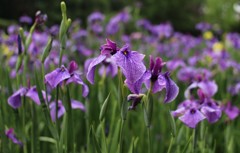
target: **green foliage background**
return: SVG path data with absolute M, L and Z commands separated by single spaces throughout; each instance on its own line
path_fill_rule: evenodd
M 185 0 L 143 0 L 139 1 L 133 0 L 67 0 L 66 2 L 70 11 L 69 12 L 69 16 L 73 19 L 80 18 L 83 22 L 84 26 L 86 21 L 86 17 L 92 12 L 97 10 L 102 12 L 109 16 L 119 11 L 127 6 L 132 10 L 131 14 L 135 11 L 136 14 L 136 9 L 139 9 L 139 17 L 144 17 L 151 20 L 151 22 L 155 23 L 164 22 L 171 22 L 174 26 L 175 29 L 184 32 L 194 32 L 195 24 L 201 21 L 206 21 L 215 24 L 219 27 L 226 31 L 233 30 L 239 31 L 239 19 L 237 19 L 236 14 L 233 9 L 233 4 L 237 2 L 237 0 L 191 0 L 193 1 Z M 61 18 L 59 6 L 60 0 L 1 0 L 0 11 L 0 26 L 6 26 L 15 21 L 22 15 L 27 14 L 33 17 L 36 11 L 39 10 L 48 14 L 49 19 L 48 24 L 52 24 L 59 23 Z

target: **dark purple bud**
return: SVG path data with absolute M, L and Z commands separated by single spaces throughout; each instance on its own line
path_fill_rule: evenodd
M 140 103 L 144 95 L 145 94 L 131 94 L 129 95 L 128 95 L 127 99 L 128 101 L 132 101 L 132 105 L 128 107 L 130 108 L 127 109 L 131 110 L 135 110 L 136 106 Z
M 21 55 L 22 53 L 22 43 L 20 35 L 18 34 L 17 40 L 18 42 L 18 55 Z
M 100 49 L 102 55 L 113 55 L 119 50 L 115 42 L 111 41 L 110 39 L 106 39 L 106 41 L 107 43 L 101 46 Z
M 46 14 L 42 14 L 41 11 L 37 11 L 35 15 L 35 22 L 39 25 L 44 23 L 44 21 L 45 23 L 47 19 L 47 15 Z
M 156 60 L 156 62 L 152 70 L 152 75 L 155 76 L 156 75 L 157 77 L 160 72 L 161 72 L 163 64 L 162 66 L 162 59 L 159 57 L 157 57 Z
M 71 61 L 69 65 L 69 68 L 68 69 L 70 74 L 71 74 L 78 69 L 78 66 L 76 62 L 75 61 Z
M 155 62 L 152 56 L 150 54 L 150 70 L 152 71 L 154 67 L 155 63 Z

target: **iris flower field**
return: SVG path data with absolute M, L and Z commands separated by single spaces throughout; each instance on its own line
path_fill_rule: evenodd
M 74 19 L 67 15 L 70 10 L 65 3 L 61 2 L 58 15 L 62 17 L 62 21 L 55 25 L 47 26 L 47 12 L 37 11 L 35 17 L 22 16 L 17 24 L 10 25 L 5 29 L 0 30 L 0 78 L 0 153 L 7 153 L 236 153 L 240 151 L 240 122 L 239 118 L 240 86 L 240 34 L 236 32 L 223 32 L 207 22 L 199 22 L 195 28 L 201 33 L 196 36 L 176 31 L 169 22 L 153 24 L 148 20 L 143 18 L 137 19 L 126 9 L 108 18 L 100 12 L 92 12 L 87 19 L 87 28 L 83 27 L 80 20 Z M 129 25 L 137 28 L 129 29 Z

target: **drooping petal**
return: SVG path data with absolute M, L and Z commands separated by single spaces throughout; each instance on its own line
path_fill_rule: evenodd
M 105 60 L 106 56 L 104 55 L 99 55 L 98 57 L 93 59 L 90 64 L 88 68 L 88 69 L 86 77 L 88 81 L 92 84 L 94 84 L 94 79 L 95 75 L 94 74 L 96 66 L 101 63 L 101 62 Z
M 120 67 L 122 72 L 128 81 L 128 82 L 132 84 L 139 80 L 145 72 L 146 70 L 146 68 L 143 62 L 142 61 L 145 55 L 139 53 L 135 51 L 130 51 L 129 47 L 130 46 L 126 45 L 118 51 L 114 56 L 113 54 L 113 58 L 118 66 Z
M 55 123 L 56 119 L 56 102 L 53 102 L 49 105 L 51 118 Z M 58 110 L 57 108 L 58 112 L 57 111 L 58 115 L 57 113 L 58 118 L 59 118 L 64 115 L 65 111 L 66 112 L 65 108 L 60 100 L 59 102 L 58 100 Z
M 84 83 L 79 74 L 75 73 L 74 72 L 68 80 L 67 80 L 66 84 L 72 83 L 76 83 L 82 85 L 82 94 L 85 98 L 88 94 L 89 92 L 89 90 L 88 86 Z
M 73 109 L 79 109 L 83 111 L 85 111 L 86 110 L 84 105 L 79 101 L 75 100 L 72 99 L 71 101 L 71 105 Z
M 237 116 L 238 117 L 240 112 L 238 107 L 234 106 L 233 107 L 229 101 L 227 105 L 228 106 L 223 107 L 225 108 L 223 109 L 226 114 L 230 120 L 234 120 Z
M 218 88 L 217 83 L 216 85 L 215 81 L 203 81 L 199 83 L 198 84 L 199 88 L 201 88 L 205 95 L 209 97 L 211 97 L 217 92 Z
M 37 86 L 34 86 L 30 88 L 26 94 L 26 96 L 33 100 L 37 105 L 40 105 L 40 101 L 36 87 Z M 48 100 L 52 99 L 51 98 L 51 96 L 49 95 L 47 96 L 46 93 L 45 91 L 42 91 L 43 98 L 46 100 L 46 96 L 47 98 L 48 96 Z
M 192 108 L 187 111 L 186 112 L 183 116 L 179 117 L 180 120 L 186 125 L 191 128 L 196 128 L 196 126 L 198 123 L 206 118 L 199 110 L 195 108 Z
M 23 87 L 18 90 L 12 95 L 8 98 L 8 103 L 12 108 L 16 109 L 20 107 L 21 105 L 21 97 L 25 95 L 27 92 L 27 88 Z
M 140 79 L 134 83 L 132 83 L 127 80 L 125 80 L 125 82 L 129 89 L 132 93 L 139 94 L 143 83 L 144 82 L 147 80 L 149 80 L 151 77 L 151 73 L 148 71 L 146 71 Z
M 53 88 L 54 88 L 59 84 L 66 79 L 70 78 L 70 74 L 68 70 L 63 66 L 60 68 L 58 68 L 51 72 L 45 75 L 45 79 L 48 84 Z
M 172 81 L 169 76 L 169 73 L 165 73 L 164 75 L 166 82 L 166 93 L 164 101 L 164 103 L 168 103 L 174 100 L 177 96 L 179 92 L 179 87 L 175 84 L 176 83 Z
M 201 110 L 200 111 L 205 115 L 207 119 L 210 123 L 214 123 L 218 121 L 220 119 L 222 112 L 219 106 L 218 106 L 213 102 L 205 102 L 201 108 Z
M 15 133 L 14 135 L 14 130 L 15 129 L 11 128 L 7 130 L 6 129 L 5 134 L 12 142 L 21 146 L 23 146 L 23 143 L 19 140 L 17 139 Z

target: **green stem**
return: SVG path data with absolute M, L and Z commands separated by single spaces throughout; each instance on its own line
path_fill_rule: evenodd
M 172 136 L 171 138 L 170 145 L 169 144 L 168 152 L 166 153 L 171 153 L 172 146 L 174 142 L 175 138 L 175 137 Z
M 192 148 L 193 146 L 192 151 L 194 153 L 195 153 L 196 147 L 197 137 L 196 133 L 197 135 L 197 129 L 196 127 L 193 131 L 193 143 Z
M 58 113 L 58 107 L 59 93 L 59 86 L 57 86 L 56 93 L 56 99 L 55 103 L 56 107 L 55 114 L 55 119 L 57 132 L 59 135 L 60 128 L 59 130 L 60 127 L 59 126 Z
M 121 120 L 122 122 L 121 123 L 120 136 L 120 141 L 119 139 L 120 145 L 120 153 L 123 153 L 123 131 L 125 120 Z
M 31 138 L 31 146 L 32 144 L 31 148 L 31 152 L 34 153 L 38 153 L 39 151 L 38 135 L 38 126 L 37 122 L 38 124 L 36 113 L 36 109 L 34 105 L 34 103 L 31 103 L 32 110 L 31 108 L 32 113 L 31 111 L 32 117 L 32 128 L 31 133 L 32 131 Z
M 104 136 L 103 137 L 104 141 L 103 139 L 104 143 L 104 148 L 105 146 L 104 152 L 107 153 L 108 153 L 107 140 L 106 142 L 105 131 L 104 125 L 104 121 L 105 120 L 101 121 L 102 133 Z
M 23 139 L 25 144 L 24 144 L 23 148 L 23 152 L 26 153 L 27 153 L 26 137 L 24 136 L 26 136 L 25 127 L 25 112 L 26 102 L 26 98 L 27 97 L 23 96 L 23 100 L 22 115 L 22 130 L 23 134 L 22 139 Z
M 150 127 L 147 127 L 148 135 L 148 141 L 149 145 L 148 149 L 148 153 L 152 153 L 152 149 L 151 136 Z
M 72 152 L 74 148 L 74 130 L 73 132 L 74 128 L 72 116 L 72 111 L 71 100 L 70 95 L 69 88 L 67 85 L 67 110 L 68 118 L 67 122 L 68 120 L 67 125 L 68 123 L 67 127 L 68 125 L 68 131 L 67 133 L 68 137 L 67 142 L 69 143 L 67 143 L 69 147 L 68 148 L 68 152 Z

